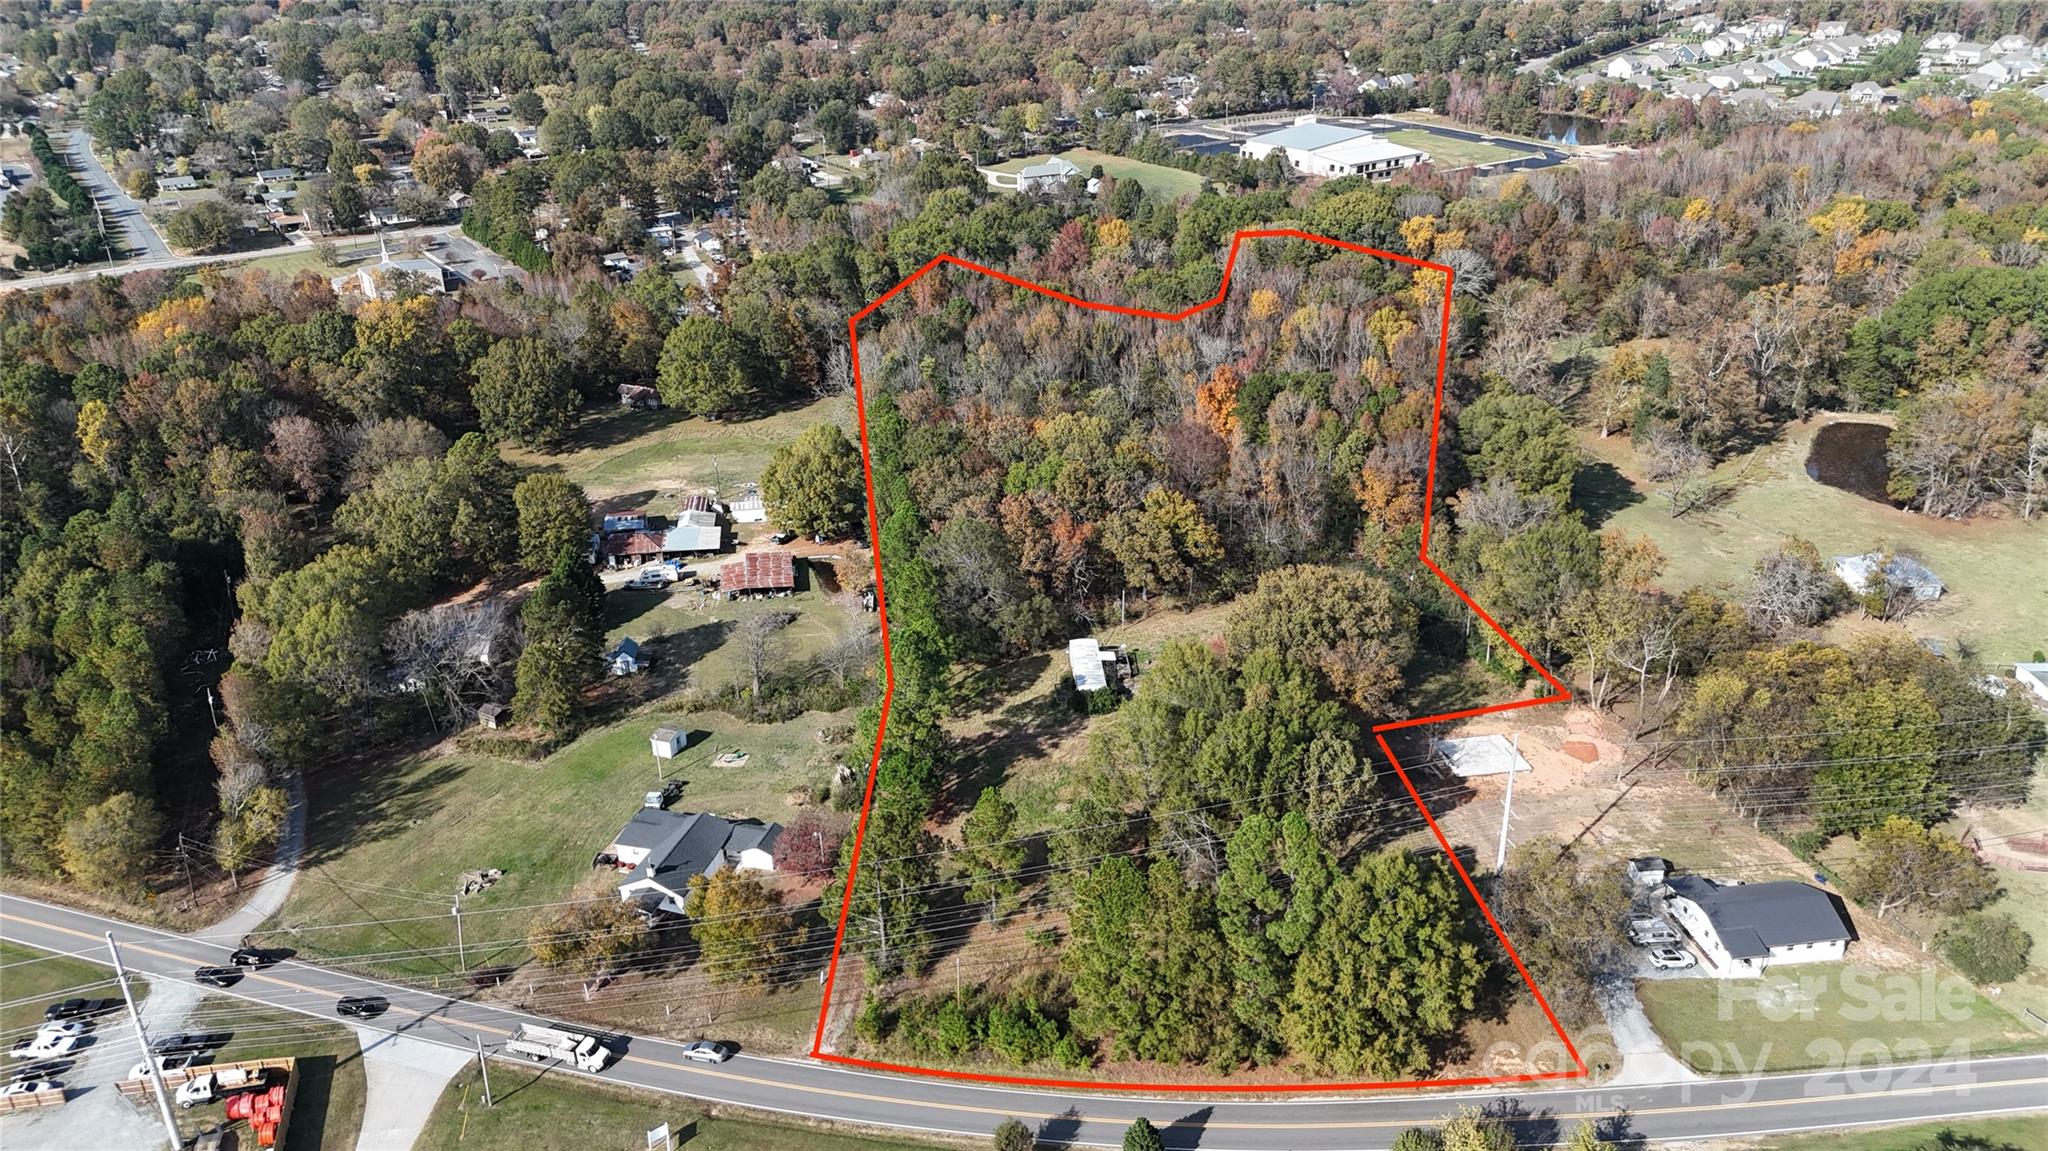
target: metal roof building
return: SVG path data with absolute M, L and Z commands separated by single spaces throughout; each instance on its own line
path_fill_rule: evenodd
M 1291 167 L 1305 174 L 1329 177 L 1360 175 L 1382 178 L 1429 159 L 1428 153 L 1394 143 L 1368 130 L 1323 122 L 1314 116 L 1299 117 L 1293 125 L 1243 141 L 1241 149 L 1249 159 L 1262 160 L 1276 151 L 1284 153 Z
M 1774 964 L 1841 960 L 1853 932 L 1830 895 L 1806 884 L 1788 880 L 1746 884 L 1719 884 L 1701 877 L 1687 875 L 1667 879 L 1671 914 L 1697 943 L 1714 974 L 1724 977 L 1757 976 Z

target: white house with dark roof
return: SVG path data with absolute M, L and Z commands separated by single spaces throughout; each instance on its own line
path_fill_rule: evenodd
M 654 807 L 643 807 L 630 819 L 604 853 L 623 874 L 618 887 L 621 899 L 683 915 L 690 882 L 696 875 L 710 876 L 731 867 L 743 871 L 775 871 L 774 851 L 782 831 L 782 825 L 755 820 L 731 820 L 707 813 L 670 811 Z
M 999 190 L 1029 192 L 1054 190 L 1065 185 L 1067 180 L 1080 174 L 1081 169 L 1071 162 L 1056 156 L 1048 156 L 1010 171 L 996 166 L 978 168 L 989 187 Z
M 1833 898 L 1806 884 L 1788 880 L 1745 884 L 1721 884 L 1701 877 L 1688 875 L 1667 878 L 1669 913 L 1697 945 L 1711 974 L 1724 978 L 1756 977 L 1772 966 L 1841 960 L 1853 932 Z
M 1307 115 L 1297 118 L 1292 126 L 1251 138 L 1240 145 L 1243 155 L 1257 162 L 1276 152 L 1282 153 L 1295 171 L 1309 175 L 1331 177 L 1358 175 L 1381 179 L 1429 159 L 1426 152 L 1394 143 L 1370 131 L 1321 121 L 1317 116 Z

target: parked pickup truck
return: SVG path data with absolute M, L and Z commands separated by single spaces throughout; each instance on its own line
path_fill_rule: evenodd
M 176 1088 L 174 1098 L 180 1108 L 185 1109 L 216 1101 L 232 1091 L 263 1087 L 266 1083 L 266 1069 L 228 1068 L 199 1074 Z
M 575 1031 L 527 1024 L 521 1026 L 504 1047 L 505 1053 L 524 1057 L 537 1062 L 559 1061 L 570 1062 L 580 1070 L 591 1073 L 600 1072 L 605 1066 L 611 1054 L 594 1036 Z

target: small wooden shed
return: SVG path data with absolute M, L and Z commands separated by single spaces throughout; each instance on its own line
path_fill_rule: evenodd
M 481 705 L 478 710 L 478 725 L 487 729 L 498 729 L 509 719 L 509 709 L 506 705 L 494 702 Z

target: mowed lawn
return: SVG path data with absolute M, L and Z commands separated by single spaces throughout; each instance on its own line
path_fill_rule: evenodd
M 762 615 L 789 614 L 794 617 L 780 630 L 781 660 L 797 664 L 843 640 L 874 629 L 876 617 L 828 597 L 819 584 L 819 563 L 799 564 L 799 593 L 791 597 L 730 601 L 677 584 L 664 589 L 615 588 L 607 594 L 608 644 L 629 636 L 645 646 L 651 638 L 664 637 L 659 652 L 664 658 L 687 662 L 687 686 L 702 690 L 750 680 L 744 654 L 732 640 L 734 630 L 743 620 Z M 731 556 L 721 556 L 687 566 L 684 570 L 700 577 L 715 576 Z
M 1085 177 L 1098 163 L 1107 175 L 1119 180 L 1137 180 L 1151 197 L 1170 201 L 1199 194 L 1204 180 L 1199 174 L 1176 168 L 1138 161 L 1086 148 L 1064 151 L 1060 156 L 1080 168 Z
M 2048 589 L 2032 575 L 2048 551 L 2048 521 L 1982 517 L 1962 522 L 1938 520 L 1869 500 L 1810 479 L 1803 469 L 1813 435 L 1825 421 L 1818 419 L 1788 428 L 1779 440 L 1720 465 L 1712 479 L 1729 492 L 1720 504 L 1673 519 L 1667 501 L 1651 486 L 1636 479 L 1634 455 L 1625 436 L 1581 438 L 1592 468 L 1582 471 L 1577 501 L 1595 509 L 1598 526 L 1645 535 L 1657 544 L 1668 561 L 1662 583 L 1673 589 L 1714 584 L 1739 594 L 1757 558 L 1788 535 L 1812 540 L 1824 556 L 1859 554 L 1888 547 L 1912 551 L 1932 568 L 1949 589 L 1941 600 L 1903 621 L 1909 633 L 1953 645 L 1964 640 L 1991 665 L 2023 661 L 2048 641 Z
M 351 1151 L 356 1146 L 363 1118 L 367 1084 L 359 1043 L 353 1029 L 339 1023 L 320 1023 L 296 1013 L 263 1009 L 238 999 L 210 996 L 202 1000 L 189 1025 L 197 1030 L 232 1032 L 233 1037 L 211 1060 L 217 1064 L 293 1057 L 299 1081 L 283 1151 Z M 188 1135 L 196 1132 L 203 1123 L 223 1118 L 218 1105 L 177 1112 Z
M 1952 1148 L 1956 1151 L 2037 1151 L 2048 1146 L 2048 1114 L 2005 1117 L 1988 1117 L 1870 1129 L 1816 1132 L 1771 1138 L 1756 1145 L 1762 1151 L 1925 1151 L 1929 1148 Z
M 1388 140 L 1403 146 L 1417 149 L 1429 154 L 1434 165 L 1443 169 L 1455 169 L 1522 158 L 1529 153 L 1486 142 L 1469 141 L 1414 128 L 1391 130 L 1383 134 Z
M 603 408 L 586 415 L 561 450 L 550 454 L 507 446 L 504 457 L 525 469 L 557 471 L 578 484 L 606 511 L 642 506 L 662 514 L 672 511 L 679 495 L 709 489 L 731 494 L 742 483 L 757 482 L 774 451 L 814 424 L 837 424 L 854 437 L 854 417 L 851 396 L 836 396 L 758 418 L 710 421 L 667 410 L 653 412 Z
M 73 997 L 118 999 L 121 993 L 109 967 L 89 961 L 43 951 L 10 941 L 0 941 L 0 1040 L 10 1047 L 15 1040 L 31 1033 L 44 1022 L 44 1009 L 52 1002 Z M 147 981 L 137 980 L 131 984 L 139 1001 L 147 992 Z
M 667 1122 L 679 1147 L 695 1151 L 883 1151 L 936 1146 L 899 1138 L 877 1139 L 771 1120 L 709 1114 L 703 1106 L 681 1098 L 629 1093 L 578 1078 L 498 1061 L 491 1065 L 491 1084 L 496 1106 L 486 1108 L 474 1066 L 457 1075 L 446 1088 L 415 1145 L 413 1151 L 463 1151 L 508 1148 L 524 1151 L 586 1151 L 643 1146 L 647 1131 Z
M 1851 963 L 1785 966 L 1754 980 L 1720 980 L 1702 976 L 1638 981 L 1639 996 L 1651 1023 L 1675 1055 L 1704 1073 L 1732 1075 L 1966 1058 L 2043 1046 L 2042 1035 L 1973 990 L 1964 978 L 1942 969 L 1882 971 Z
M 524 939 L 538 906 L 563 900 L 592 875 L 591 862 L 641 804 L 641 796 L 666 774 L 686 781 L 678 809 L 787 821 L 790 790 L 831 780 L 833 749 L 821 742 L 820 731 L 853 723 L 853 713 L 808 714 L 778 725 L 749 725 L 723 713 L 685 713 L 655 707 L 587 733 L 537 764 L 443 749 L 403 757 L 368 774 L 316 773 L 309 777 L 310 833 L 306 865 L 284 909 L 266 927 L 265 942 L 298 948 L 310 957 L 344 959 L 381 974 L 447 984 L 461 982 L 452 900 L 464 872 L 496 867 L 505 873 L 493 887 L 462 899 L 463 943 L 470 968 L 520 963 L 528 957 Z M 650 750 L 649 733 L 661 725 L 692 731 L 692 749 L 659 767 Z M 731 746 L 749 754 L 744 766 L 714 767 L 715 753 Z

